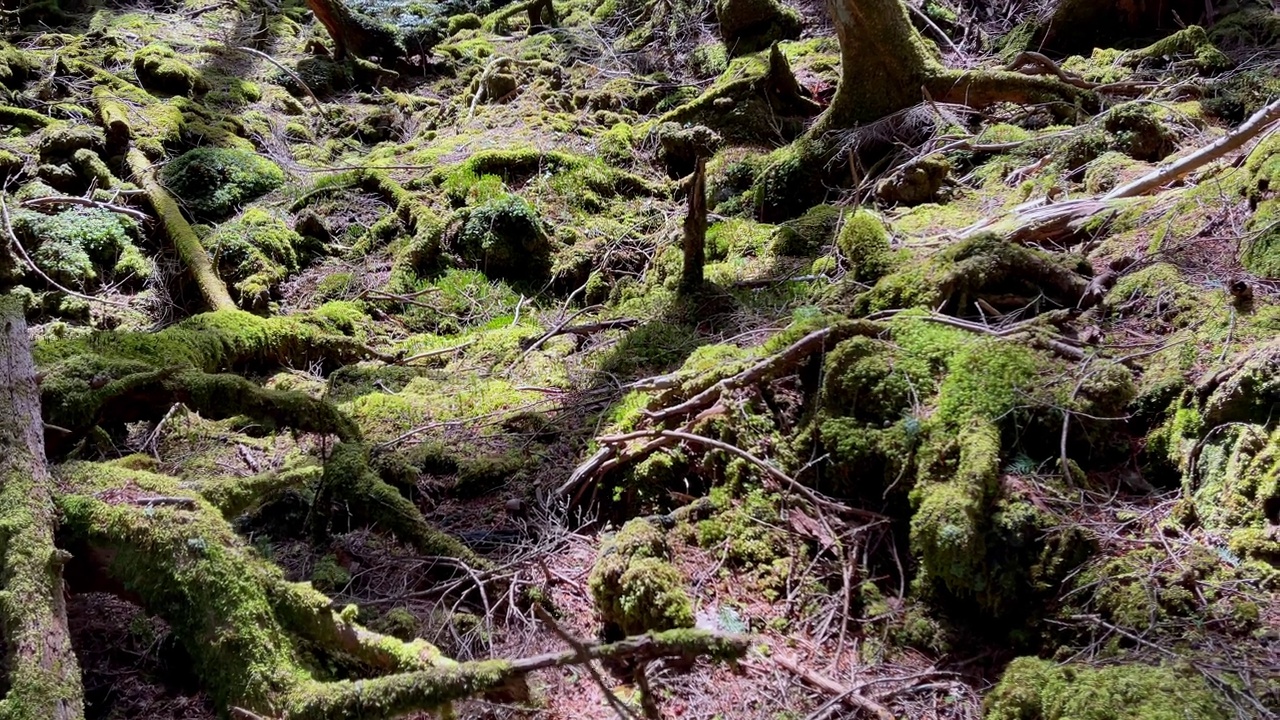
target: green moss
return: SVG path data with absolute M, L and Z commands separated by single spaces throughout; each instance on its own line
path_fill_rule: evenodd
M 744 493 L 739 503 L 731 503 L 722 488 L 716 488 L 711 495 L 713 502 L 725 507 L 710 518 L 697 524 L 698 543 L 734 566 L 750 570 L 759 567 L 768 567 L 786 555 L 786 536 L 777 530 L 780 518 L 778 505 L 780 498 L 759 488 L 751 488 Z
M 369 624 L 370 629 L 405 641 L 412 641 L 419 633 L 420 622 L 414 614 L 406 608 L 394 608 L 379 616 Z
M 334 555 L 325 555 L 317 561 L 311 572 L 310 583 L 318 590 L 329 593 L 343 590 L 351 580 L 351 573 L 340 564 Z
M 719 26 L 720 34 L 730 55 L 734 56 L 760 51 L 781 40 L 791 40 L 799 38 L 803 20 L 798 12 L 777 0 L 716 0 L 714 7 Z
M 1234 62 L 1215 46 L 1204 29 L 1197 25 L 1190 25 L 1144 48 L 1125 54 L 1121 61 L 1131 66 L 1141 63 L 1165 63 L 1175 58 L 1185 58 L 1190 55 L 1189 61 L 1195 68 L 1205 73 L 1216 73 L 1234 68 Z
M 59 121 L 43 129 L 38 136 L 37 146 L 42 156 L 46 158 L 60 156 L 68 156 L 81 149 L 98 150 L 102 149 L 105 143 L 105 134 L 100 127 Z
M 165 166 L 162 173 L 163 184 L 191 211 L 200 216 L 218 219 L 226 216 L 241 204 L 279 187 L 284 181 L 284 172 L 275 163 L 250 152 L 206 147 L 188 151 Z
M 465 13 L 450 17 L 448 21 L 448 31 L 449 35 L 455 35 L 464 30 L 479 30 L 482 26 L 483 22 L 479 15 L 472 13 Z
M 50 215 L 24 210 L 13 211 L 12 225 L 39 267 L 59 281 L 72 285 L 82 286 L 105 275 L 109 278 L 123 279 L 133 274 L 135 281 L 145 280 L 151 274 L 151 266 L 134 242 L 138 235 L 138 227 L 131 218 L 104 209 L 75 207 Z
M 283 280 L 298 269 L 298 260 L 295 247 L 301 244 L 301 237 L 280 219 L 261 209 L 251 208 L 234 221 L 220 225 L 216 231 L 202 242 L 219 271 L 219 276 L 232 287 L 239 304 L 247 309 L 265 309 L 273 291 Z
M 535 208 L 519 196 L 510 193 L 500 195 L 469 210 L 456 241 L 457 251 L 463 258 L 475 264 L 489 276 L 527 283 L 540 283 L 547 277 L 550 267 L 552 245 Z
M 1245 226 L 1254 234 L 1246 245 L 1242 258 L 1244 266 L 1256 274 L 1266 277 L 1280 277 L 1280 139 L 1273 135 L 1260 142 L 1245 160 L 1245 171 L 1249 177 L 1243 190 L 1254 212 Z
M 684 580 L 680 573 L 669 561 L 669 550 L 660 530 L 646 520 L 638 518 L 628 522 L 615 536 L 602 544 L 588 581 L 591 594 L 606 625 L 626 635 L 638 634 L 651 630 L 665 630 L 694 626 L 692 603 L 683 586 Z
M 950 164 L 944 156 L 935 154 L 916 160 L 896 170 L 888 177 L 878 183 L 875 189 L 876 197 L 884 203 L 910 206 L 939 201 L 939 195 L 951 170 Z
M 873 283 L 891 271 L 897 263 L 895 254 L 891 249 L 888 229 L 884 221 L 872 211 L 860 208 L 845 216 L 835 243 L 849 264 L 850 279 L 858 282 Z
M 831 242 L 843 219 L 841 209 L 832 205 L 823 204 L 812 207 L 800 217 L 780 224 L 774 233 L 771 242 L 771 249 L 774 254 L 797 257 L 811 257 L 816 254 Z
M 175 95 L 185 95 L 204 92 L 209 89 L 209 84 L 196 70 L 169 47 L 158 42 L 139 49 L 133 56 L 133 69 L 144 86 L 162 92 Z
M 1082 665 L 1064 665 L 1024 656 L 1012 662 L 986 700 L 985 720 L 1207 720 L 1223 717 L 1228 711 L 1198 673 L 1187 669 L 1136 664 L 1101 667 Z
M 1121 152 L 1108 151 L 1091 162 L 1085 168 L 1084 183 L 1087 193 L 1098 195 L 1103 194 L 1120 185 L 1127 176 L 1134 173 L 1134 169 L 1142 167 L 1134 162 L 1129 155 Z
M 1176 148 L 1172 132 L 1165 126 L 1149 104 L 1137 102 L 1129 102 L 1117 106 L 1108 111 L 1103 122 L 1106 131 L 1113 136 L 1114 147 L 1135 159 L 1154 162 L 1162 159 Z

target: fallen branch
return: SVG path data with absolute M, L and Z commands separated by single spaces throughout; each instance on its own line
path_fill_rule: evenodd
M 34 198 L 23 201 L 19 206 L 25 208 L 31 208 L 49 205 L 75 205 L 102 209 L 127 216 L 139 222 L 146 222 L 151 218 L 141 211 L 123 206 L 110 203 L 93 200 L 89 198 L 70 196 L 52 196 L 48 197 Z
M 206 303 L 213 310 L 232 310 L 237 308 L 227 290 L 226 286 L 218 276 L 210 257 L 182 213 L 176 201 L 164 187 L 155 179 L 151 163 L 141 151 L 135 148 L 127 153 L 126 159 L 136 182 L 146 190 L 148 199 L 162 224 L 166 235 L 177 251 L 185 267 L 191 272 Z
M 544 343 L 548 340 L 561 332 L 576 318 L 586 313 L 601 309 L 603 305 L 592 305 L 578 311 L 561 322 L 534 341 L 507 369 L 507 373 L 509 373 L 522 362 L 529 355 L 536 350 Z
M 859 693 L 857 688 L 848 688 L 813 671 L 801 667 L 795 659 L 779 654 L 772 657 L 775 664 L 791 672 L 815 687 L 826 692 L 855 709 L 869 712 L 879 720 L 895 720 L 893 713 L 879 703 Z

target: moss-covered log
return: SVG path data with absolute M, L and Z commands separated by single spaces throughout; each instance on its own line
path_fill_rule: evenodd
M 54 545 L 56 515 L 53 484 L 45 465 L 39 394 L 21 303 L 15 296 L 0 297 L 0 447 L 4 448 L 0 461 L 0 594 L 0 615 L 6 652 L 5 663 L 7 693 L 0 703 L 0 717 L 9 720 L 76 720 L 84 717 L 83 696 L 78 664 L 72 650 L 67 623 L 62 574 L 66 554 Z
M 212 262 L 200 241 L 183 215 L 175 199 L 157 180 L 150 162 L 140 150 L 133 149 L 128 152 L 126 159 L 136 182 L 146 190 L 149 203 L 160 218 L 167 236 L 177 250 L 179 256 L 196 281 L 202 297 L 211 310 L 231 310 L 237 308 L 225 285 L 218 276 Z

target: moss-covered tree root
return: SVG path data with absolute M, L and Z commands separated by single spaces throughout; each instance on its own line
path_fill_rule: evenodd
M 0 447 L 5 448 L 0 461 L 0 588 L 0 618 L 5 642 L 6 696 L 0 702 L 0 717 L 9 720 L 76 720 L 83 717 L 83 694 L 78 665 L 71 646 L 67 622 L 62 573 L 66 555 L 53 544 L 57 519 L 53 501 L 53 484 L 46 468 L 36 375 L 20 301 L 12 296 L 0 298 Z
M 157 180 L 150 162 L 139 149 L 131 149 L 125 157 L 135 180 L 146 191 L 148 200 L 155 212 L 160 218 L 166 233 L 184 264 L 196 281 L 202 297 L 211 310 L 227 310 L 237 308 L 225 285 L 218 276 L 215 267 L 200 241 L 183 215 L 175 199 Z
M 176 479 L 110 464 L 82 463 L 65 464 L 59 480 L 72 491 L 60 497 L 57 507 L 65 514 L 64 539 L 75 555 L 68 572 L 75 589 L 108 591 L 126 596 L 168 623 L 193 660 L 195 672 L 224 712 L 238 707 L 257 715 L 293 718 L 393 718 L 499 688 L 509 680 L 538 669 L 586 661 L 576 652 L 546 655 L 522 660 L 456 663 L 422 640 L 405 642 L 369 631 L 355 622 L 355 608 L 335 612 L 329 599 L 306 584 L 289 583 L 278 568 L 259 559 L 208 500 L 183 488 Z M 633 638 L 618 644 L 590 647 L 589 658 L 711 657 L 722 661 L 740 656 L 747 648 L 746 640 L 690 630 Z M 190 506 L 144 507 L 147 495 L 191 497 Z M 365 680 L 335 681 L 318 667 L 338 667 Z

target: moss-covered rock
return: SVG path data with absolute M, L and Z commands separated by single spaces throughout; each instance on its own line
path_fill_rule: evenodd
M 191 212 L 200 217 L 220 219 L 229 214 L 240 205 L 281 186 L 285 180 L 283 170 L 273 162 L 248 151 L 205 147 L 188 151 L 165 166 L 162 175 L 164 185 Z
M 1097 667 L 1082 665 L 1063 665 L 1031 657 L 1022 657 L 1012 662 L 986 700 L 985 720 L 1210 720 L 1226 716 L 1228 712 L 1215 693 L 1208 688 L 1203 678 L 1193 670 L 1137 664 Z
M 1119 105 L 1109 110 L 1104 119 L 1104 127 L 1113 137 L 1113 147 L 1135 159 L 1153 162 L 1161 160 L 1176 148 L 1172 134 L 1153 111 L 1153 106 L 1147 103 L 1131 102 Z
M 931 155 L 908 164 L 897 170 L 876 185 L 875 191 L 877 199 L 889 204 L 899 204 L 909 206 L 937 201 L 950 171 L 950 165 L 942 155 Z
M 683 127 L 675 123 L 661 123 L 653 132 L 659 143 L 659 158 L 666 166 L 669 175 L 673 178 L 683 177 L 693 172 L 698 158 L 709 158 L 724 145 L 724 140 L 718 133 L 704 126 Z
M 802 25 L 802 20 L 799 13 L 778 0 L 716 0 L 714 7 L 722 39 L 730 55 L 735 56 L 752 53 L 767 48 L 775 42 L 782 40 L 791 40 L 799 38 Z
M 520 196 L 509 193 L 504 193 L 470 209 L 456 239 L 457 252 L 467 261 L 474 264 L 491 277 L 516 281 L 539 282 L 547 278 L 550 268 L 552 243 L 535 208 Z
M 771 251 L 778 255 L 797 257 L 810 257 L 816 254 L 831 242 L 842 219 L 841 209 L 833 205 L 821 204 L 809 209 L 801 217 L 781 223 L 774 232 L 771 242 Z
M 202 75 L 171 48 L 165 44 L 155 43 L 139 49 L 133 56 L 133 67 L 138 78 L 146 88 L 174 95 L 188 95 L 205 92 L 209 89 L 209 85 Z
M 640 634 L 648 631 L 692 627 L 694 623 L 692 603 L 683 586 L 684 580 L 679 570 L 670 564 L 670 551 L 662 532 L 653 524 L 641 517 L 628 522 L 616 535 L 602 544 L 588 580 L 590 591 L 606 627 L 606 632 L 619 632 L 624 635 Z
M 296 247 L 301 244 L 301 237 L 280 219 L 261 209 L 251 208 L 234 221 L 223 224 L 202 243 L 219 269 L 219 275 L 232 289 L 240 306 L 252 310 L 264 310 L 276 286 L 299 268 Z
M 888 229 L 884 221 L 873 211 L 861 208 L 847 215 L 836 239 L 836 244 L 849 264 L 849 272 L 852 280 L 863 283 L 874 283 L 893 269 L 898 260 L 891 248 Z

